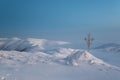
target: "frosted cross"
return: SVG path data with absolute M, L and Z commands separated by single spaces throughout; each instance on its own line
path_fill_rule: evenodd
M 93 40 L 95 40 L 91 37 L 90 32 L 87 37 L 86 36 L 85 40 L 87 44 L 87 48 L 89 52 L 90 50 L 90 48 Z

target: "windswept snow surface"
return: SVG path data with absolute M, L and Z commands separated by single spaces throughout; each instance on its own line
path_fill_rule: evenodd
M 11 38 L 12 39 L 6 38 L 1 38 L 0 41 L 0 50 L 1 48 L 0 55 L 0 80 L 120 80 L 120 68 L 113 65 L 111 65 L 98 58 L 91 54 L 91 52 L 86 51 L 78 49 L 64 48 L 63 49 L 62 45 L 69 44 L 69 42 L 59 41 L 52 41 L 44 39 L 35 39 L 31 38 L 27 39 Z

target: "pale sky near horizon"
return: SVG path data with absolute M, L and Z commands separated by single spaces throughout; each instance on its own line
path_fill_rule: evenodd
M 120 42 L 119 33 L 120 35 L 120 0 L 0 0 L 0 37 L 21 37 L 25 38 L 30 37 L 39 38 L 43 38 L 55 40 L 64 40 L 73 42 L 77 42 L 86 36 L 89 32 L 93 35 L 96 40 L 101 41 Z

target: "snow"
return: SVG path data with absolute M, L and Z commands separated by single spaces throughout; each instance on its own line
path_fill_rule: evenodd
M 94 49 L 96 49 L 108 52 L 120 52 L 120 44 L 114 43 L 106 43 L 108 44 L 104 44 L 99 46 Z
M 79 51 L 69 56 L 64 60 L 69 61 L 69 64 L 75 65 L 73 64 L 77 65 L 81 65 L 83 63 L 91 64 L 102 65 L 108 65 L 106 63 L 101 60 L 97 58 L 92 55 L 87 51 L 81 52 Z M 67 63 L 68 63 L 68 62 L 67 61 Z
M 26 39 L 14 38 L 0 38 L 0 80 L 115 80 L 120 80 L 120 75 L 119 77 L 120 72 L 120 68 L 118 66 L 112 65 L 107 62 L 105 62 L 107 58 L 106 56 L 105 59 L 102 59 L 103 55 L 99 58 L 93 55 L 92 52 L 93 51 L 89 52 L 85 50 L 78 49 L 66 48 L 62 47 L 62 45 L 69 44 L 69 42 L 59 41 L 54 41 L 43 39 L 38 39 L 30 38 Z M 96 51 L 95 53 L 97 54 L 100 53 Z
M 36 51 L 34 52 L 40 51 L 46 49 L 51 49 L 51 45 L 53 47 L 58 47 L 56 46 L 62 45 L 69 44 L 69 42 L 59 41 L 52 41 L 44 39 L 38 39 L 30 38 L 26 39 L 14 38 L 0 38 L 0 50 L 5 50 L 12 51 L 13 50 L 23 52 L 21 51 L 29 52 L 34 51 L 32 52 Z

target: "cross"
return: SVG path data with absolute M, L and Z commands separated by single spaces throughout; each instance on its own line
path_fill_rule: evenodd
M 90 32 L 86 38 L 85 36 L 85 40 L 87 44 L 88 50 L 89 52 L 90 50 L 90 49 L 92 42 L 94 39 L 91 37 Z

